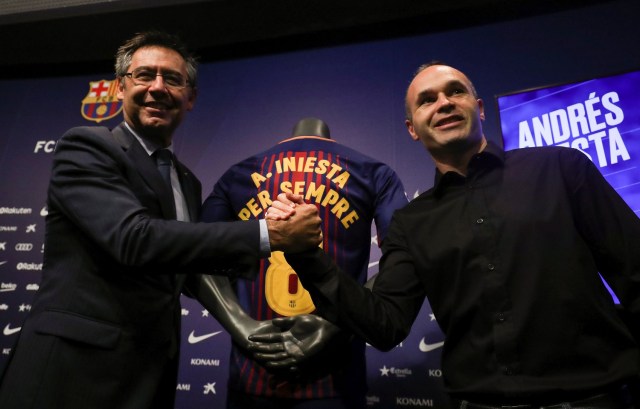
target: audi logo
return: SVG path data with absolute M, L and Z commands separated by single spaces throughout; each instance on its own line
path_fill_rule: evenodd
M 15 247 L 15 250 L 18 251 L 31 251 L 33 248 L 33 244 L 31 243 L 17 243 Z

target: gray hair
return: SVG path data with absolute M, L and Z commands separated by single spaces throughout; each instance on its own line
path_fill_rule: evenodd
M 115 67 L 115 74 L 117 78 L 122 78 L 127 72 L 131 64 L 133 54 L 140 48 L 151 46 L 157 46 L 173 50 L 180 54 L 186 62 L 187 68 L 187 78 L 188 82 L 192 88 L 196 88 L 197 74 L 197 62 L 196 58 L 187 48 L 186 44 L 177 36 L 159 31 L 149 31 L 147 32 L 137 33 L 134 37 L 128 40 L 117 49 Z

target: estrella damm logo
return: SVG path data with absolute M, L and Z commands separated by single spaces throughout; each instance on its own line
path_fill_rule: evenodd
M 98 81 L 91 81 L 89 84 L 89 91 L 82 101 L 81 112 L 83 117 L 90 121 L 100 122 L 115 117 L 122 109 L 122 101 L 118 100 L 117 95 L 118 80 L 103 80 Z

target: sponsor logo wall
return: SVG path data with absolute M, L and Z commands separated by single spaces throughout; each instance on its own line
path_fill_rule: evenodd
M 390 164 L 402 179 L 410 199 L 433 186 L 434 166 L 422 146 L 411 141 L 404 126 L 404 93 L 415 67 L 432 59 L 440 59 L 459 67 L 473 79 L 488 111 L 484 129 L 489 140 L 500 141 L 491 96 L 511 91 L 640 67 L 640 55 L 629 54 L 624 47 L 628 38 L 640 38 L 640 25 L 636 24 L 640 6 L 627 0 L 571 11 L 437 34 L 201 64 L 198 100 L 174 138 L 175 152 L 201 179 L 205 196 L 228 166 L 289 136 L 294 124 L 303 117 L 319 117 L 328 123 L 333 139 Z M 121 104 L 115 97 L 110 65 L 104 71 L 78 76 L 0 79 L 0 331 L 0 368 L 5 365 L 41 280 L 46 192 L 52 156 L 57 139 L 70 127 L 82 125 L 116 126 L 121 120 Z M 367 347 L 368 406 L 375 408 L 448 407 L 439 363 L 444 340 L 430 307 L 425 303 L 409 337 L 387 354 Z M 176 409 L 215 408 L 225 407 L 230 338 L 224 330 L 196 301 L 183 297 L 182 350 Z M 616 31 L 604 36 L 594 28 L 602 18 L 618 22 Z M 380 253 L 372 239 L 370 273 L 377 272 Z M 516 59 L 513 50 L 524 50 Z M 569 23 L 572 36 L 566 37 Z

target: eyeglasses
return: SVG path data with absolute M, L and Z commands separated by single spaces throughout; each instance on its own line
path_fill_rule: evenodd
M 145 86 L 150 86 L 155 81 L 157 76 L 162 76 L 165 87 L 172 89 L 180 89 L 184 88 L 188 85 L 188 81 L 185 77 L 178 73 L 172 72 L 158 72 L 144 67 L 140 67 L 128 73 L 125 73 L 124 76 L 131 78 L 134 84 L 134 85 Z

